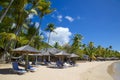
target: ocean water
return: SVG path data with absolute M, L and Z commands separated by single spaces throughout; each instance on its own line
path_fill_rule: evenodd
M 120 80 L 120 61 L 118 62 L 116 62 L 111 65 L 108 67 L 109 69 L 108 73 L 112 76 L 114 80 Z

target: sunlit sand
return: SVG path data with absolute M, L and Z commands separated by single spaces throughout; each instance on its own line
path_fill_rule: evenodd
M 116 61 L 104 61 L 102 62 L 81 62 L 83 63 L 79 62 L 78 61 L 77 66 L 73 67 L 68 67 L 61 69 L 52 68 L 48 68 L 45 66 L 39 66 L 37 67 L 37 71 L 35 72 L 28 72 L 22 75 L 14 74 L 12 72 L 11 68 L 12 68 L 11 64 L 3 64 L 5 65 L 0 64 L 0 80 L 113 80 L 111 76 L 112 75 L 109 75 L 107 70 L 108 66 L 112 64 L 112 63 Z

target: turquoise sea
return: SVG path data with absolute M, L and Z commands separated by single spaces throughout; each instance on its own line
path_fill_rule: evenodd
M 114 79 L 115 80 L 120 80 L 120 61 L 118 62 L 116 62 L 112 64 L 112 69 L 111 67 L 112 71 L 112 74 L 111 75 Z

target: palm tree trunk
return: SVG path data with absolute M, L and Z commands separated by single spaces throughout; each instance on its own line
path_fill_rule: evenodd
M 28 41 L 28 45 L 31 43 L 35 36 L 36 36 L 37 32 L 39 32 L 40 26 L 41 28 L 42 19 L 43 18 L 41 18 L 39 26 L 37 29 L 37 30 L 31 38 L 29 42 Z
M 11 0 L 10 4 L 9 4 L 4 13 L 0 18 L 0 24 L 6 15 L 9 9 L 14 1 L 15 0 Z
M 28 67 L 29 63 L 28 58 L 28 53 L 26 53 L 26 57 L 25 66 L 25 70 L 28 71 Z
M 50 37 L 51 32 L 49 34 L 48 43 L 49 45 Z M 48 61 L 50 61 L 50 54 L 48 57 Z M 47 46 L 46 51 L 47 53 L 48 48 Z
M 51 32 L 49 34 L 48 43 L 49 45 L 50 39 Z
M 22 25 L 24 21 L 23 19 L 22 23 L 19 23 L 20 17 L 23 17 L 23 12 L 19 14 L 18 13 L 17 22 L 16 29 L 14 33 L 16 36 L 19 36 L 19 34 L 22 29 Z M 13 41 L 11 39 L 8 43 L 8 46 L 6 46 L 7 48 L 8 50 L 10 46 Z M 17 41 L 14 41 L 14 45 L 13 48 L 15 48 Z

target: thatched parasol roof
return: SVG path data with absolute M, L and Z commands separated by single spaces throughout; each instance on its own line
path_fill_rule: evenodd
M 55 54 L 61 51 L 55 48 L 46 48 L 39 51 L 43 54 L 47 54 L 48 52 L 49 55 L 49 53 L 54 55 Z M 46 53 L 46 52 L 47 52 L 47 53 Z
M 50 53 L 47 51 L 45 52 L 40 53 L 44 56 L 50 56 Z
M 68 56 L 71 55 L 63 51 L 60 52 L 55 54 L 57 56 Z
M 27 55 L 34 56 L 42 56 L 42 54 L 29 54 Z
M 79 57 L 79 56 L 73 53 L 71 55 L 70 53 L 70 58 Z
M 30 53 L 28 54 L 33 53 L 39 53 L 41 52 L 36 49 L 28 45 L 26 45 L 21 47 L 11 50 L 13 51 L 11 52 L 20 53 Z

